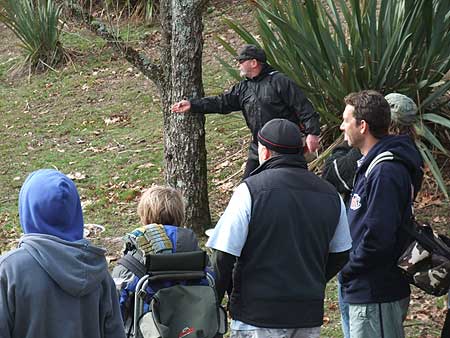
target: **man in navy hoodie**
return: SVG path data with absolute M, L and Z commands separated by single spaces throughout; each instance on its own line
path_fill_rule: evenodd
M 37 337 L 54 338 L 125 338 L 115 286 L 108 272 L 105 251 L 92 245 L 83 238 L 83 218 L 79 195 L 74 183 L 65 175 L 53 169 L 37 170 L 29 175 L 22 187 L 19 196 L 19 213 L 21 226 L 25 234 L 21 239 L 18 248 L 0 257 L 0 338 L 33 338 Z
M 406 233 L 399 226 L 411 221 L 411 204 L 420 187 L 423 174 L 421 168 L 423 164 L 421 157 L 410 137 L 388 135 L 390 120 L 390 106 L 382 95 L 375 91 L 368 90 L 348 95 L 345 99 L 346 105 L 341 126 L 349 145 L 359 149 L 363 156 L 358 165 L 348 215 L 353 245 L 348 262 L 341 271 L 340 277 L 344 302 L 349 303 L 350 325 L 350 338 L 405 337 L 402 323 L 406 316 L 409 302 L 410 289 L 407 281 L 396 266 L 396 262 L 408 240 Z M 386 160 L 375 161 L 382 158 Z

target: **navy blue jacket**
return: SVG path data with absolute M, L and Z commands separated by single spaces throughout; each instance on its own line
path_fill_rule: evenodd
M 408 235 L 400 228 L 400 224 L 409 222 L 411 217 L 411 211 L 412 194 L 416 194 L 420 187 L 423 175 L 422 168 L 423 164 L 420 154 L 411 139 L 407 136 L 385 136 L 369 152 L 356 172 L 355 183 L 348 212 L 348 217 L 353 244 L 349 261 L 341 271 L 340 280 L 343 286 L 343 295 L 344 301 L 353 304 L 391 302 L 407 297 L 410 293 L 409 284 L 395 264 L 409 240 Z M 365 175 L 369 166 L 375 157 L 386 151 L 390 151 L 393 155 L 394 160 L 383 161 L 374 166 L 369 175 Z

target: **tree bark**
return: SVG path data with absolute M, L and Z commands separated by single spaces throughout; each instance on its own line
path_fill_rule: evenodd
M 162 0 L 160 11 L 160 20 L 163 32 L 163 45 L 162 62 L 165 78 L 162 94 L 163 98 L 164 120 L 164 141 L 165 179 L 168 184 L 182 191 L 187 203 L 186 214 L 186 225 L 199 232 L 210 226 L 211 222 L 208 199 L 205 136 L 204 125 L 205 119 L 203 114 L 179 113 L 172 113 L 170 109 L 171 104 L 185 98 L 192 98 L 204 95 L 202 80 L 202 62 L 203 39 L 202 34 L 203 28 L 202 17 L 205 1 L 201 0 Z
M 205 119 L 203 114 L 183 114 L 171 112 L 171 105 L 183 98 L 192 98 L 203 96 L 202 71 L 203 27 L 202 16 L 207 0 L 160 0 L 160 18 L 162 38 L 161 51 L 161 64 L 156 64 L 141 53 L 128 46 L 111 32 L 98 20 L 83 12 L 82 18 L 89 24 L 91 29 L 104 38 L 112 47 L 121 51 L 126 59 L 157 85 L 159 90 L 164 114 L 164 144 L 165 178 L 167 184 L 181 191 L 186 201 L 186 216 L 185 225 L 201 234 L 211 223 L 208 198 L 205 137 L 204 125 Z

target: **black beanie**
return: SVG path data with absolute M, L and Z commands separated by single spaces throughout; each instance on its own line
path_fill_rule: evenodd
M 286 119 L 273 119 L 266 123 L 258 133 L 258 141 L 269 149 L 282 154 L 295 154 L 301 152 L 303 148 L 301 133 L 298 125 Z

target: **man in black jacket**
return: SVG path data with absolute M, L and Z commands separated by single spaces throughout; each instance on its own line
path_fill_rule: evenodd
M 335 275 L 346 262 L 351 243 L 345 208 L 341 198 L 331 185 L 307 170 L 306 163 L 301 153 L 302 145 L 300 129 L 296 124 L 284 119 L 272 119 L 258 133 L 258 150 L 260 165 L 243 183 L 238 186 L 207 244 L 211 248 L 215 249 L 213 262 L 216 275 L 216 286 L 220 300 L 228 288 L 231 276 L 233 276 L 233 287 L 229 302 L 232 320 L 231 338 L 260 338 L 271 337 L 314 338 L 319 336 L 323 318 L 324 293 L 326 282 Z
M 172 106 L 172 111 L 181 113 L 189 111 L 195 113 L 216 113 L 227 114 L 233 111 L 242 111 L 247 124 L 252 133 L 252 141 L 249 151 L 249 156 L 244 175 L 245 179 L 258 165 L 257 140 L 258 131 L 269 121 L 275 118 L 282 118 L 287 119 L 302 127 L 307 136 L 306 144 L 310 152 L 316 151 L 320 145 L 318 136 L 320 132 L 319 116 L 314 110 L 310 102 L 296 84 L 285 75 L 275 70 L 266 63 L 266 56 L 263 50 L 253 45 L 246 45 L 240 50 L 237 60 L 239 64 L 240 73 L 245 79 L 235 85 L 228 91 L 220 95 L 216 96 L 180 101 Z

